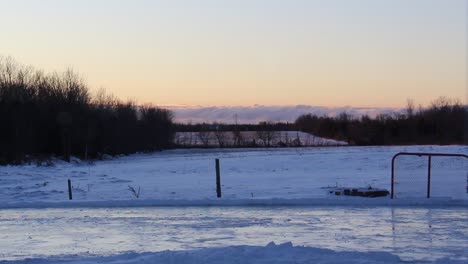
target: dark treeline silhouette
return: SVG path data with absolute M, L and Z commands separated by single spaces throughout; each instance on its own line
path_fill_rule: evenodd
M 441 97 L 433 102 L 429 107 L 425 108 L 420 107 L 416 112 L 412 101 L 408 101 L 408 106 L 405 113 L 381 114 L 374 118 L 368 116 L 356 117 L 343 113 L 335 117 L 321 117 L 309 114 L 303 115 L 298 118 L 295 123 L 298 129 L 302 131 L 311 133 L 318 136 L 347 141 L 351 144 L 358 145 L 391 145 L 414 144 L 468 144 L 468 108 L 457 101 Z
M 426 108 L 420 107 L 416 110 L 411 100 L 409 102 L 405 112 L 396 112 L 392 114 L 381 114 L 373 118 L 366 116 L 356 117 L 343 112 L 335 117 L 306 114 L 298 117 L 294 123 L 285 123 L 261 122 L 257 124 L 221 124 L 217 123 L 185 124 L 176 124 L 175 127 L 178 132 L 199 132 L 204 133 L 222 131 L 235 133 L 241 131 L 302 131 L 318 136 L 347 142 L 351 145 L 391 145 L 414 144 L 468 144 L 468 107 L 463 105 L 459 101 L 441 97 L 434 101 Z
M 257 147 L 290 146 L 297 146 L 297 143 L 291 143 L 289 138 L 280 138 L 278 131 L 295 131 L 295 124 L 276 122 L 278 123 L 264 121 L 257 124 L 232 124 L 212 123 L 184 124 L 175 124 L 176 132 L 190 132 L 180 137 L 176 137 L 175 146 L 184 148 L 197 147 L 202 147 L 207 148 L 211 147 L 230 148 L 242 148 L 246 147 L 253 148 Z M 199 139 L 202 144 L 197 144 Z M 273 141 L 279 141 L 275 145 Z M 281 140 L 289 141 L 287 143 Z M 216 142 L 214 145 L 212 141 Z
M 296 130 L 295 123 L 273 122 L 260 122 L 257 124 L 230 124 L 218 123 L 205 123 L 189 124 L 177 123 L 174 125 L 176 132 L 199 132 L 208 131 L 212 132 L 219 131 L 225 132 L 236 131 L 258 131 L 262 130 L 281 131 L 292 131 Z
M 61 155 L 68 161 L 72 154 L 84 158 L 98 158 L 102 154 L 127 154 L 137 152 L 160 150 L 171 146 L 173 139 L 172 112 L 149 105 L 139 106 L 131 102 L 124 103 L 100 90 L 96 96 L 92 97 L 87 86 L 81 78 L 70 69 L 62 73 L 46 74 L 35 69 L 18 64 L 10 58 L 0 57 L 0 164 L 13 163 L 21 163 L 29 157 L 48 157 L 52 155 Z

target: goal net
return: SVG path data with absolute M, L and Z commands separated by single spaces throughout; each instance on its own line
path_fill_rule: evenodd
M 430 182 L 428 179 L 429 156 L 399 156 L 395 159 L 394 176 L 394 198 L 427 197 L 429 191 L 430 197 L 447 197 L 457 199 L 468 199 L 468 159 L 463 157 L 431 156 Z

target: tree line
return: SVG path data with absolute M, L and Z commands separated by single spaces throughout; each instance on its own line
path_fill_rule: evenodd
M 71 70 L 60 73 L 47 73 L 18 63 L 10 58 L 0 57 L 0 164 L 20 163 L 35 157 L 63 156 L 64 160 L 70 160 L 71 155 L 87 158 L 99 158 L 104 154 L 114 155 L 153 151 L 173 147 L 175 131 L 184 132 L 198 132 L 200 139 L 207 140 L 209 134 L 213 134 L 221 147 L 270 146 L 276 131 L 303 131 L 314 135 L 348 142 L 352 145 L 446 144 L 468 144 L 468 108 L 458 101 L 442 97 L 432 102 L 427 108 L 420 107 L 416 109 L 413 102 L 409 101 L 406 111 L 389 114 L 381 114 L 373 118 L 366 116 L 357 117 L 344 113 L 335 117 L 306 114 L 297 118 L 294 123 L 285 123 L 261 122 L 257 124 L 173 124 L 173 112 L 150 105 L 139 105 L 131 101 L 124 102 L 100 89 L 93 97 L 87 85 L 80 76 Z M 241 132 L 254 131 L 258 142 L 246 141 Z M 226 144 L 226 132 L 232 133 L 233 144 Z M 292 143 L 284 146 L 301 146 L 300 142 L 291 141 Z
M 174 132 L 172 112 L 150 105 L 138 105 L 131 101 L 123 102 L 101 89 L 96 95 L 92 96 L 87 85 L 80 76 L 71 70 L 60 73 L 46 73 L 28 66 L 21 65 L 8 57 L 0 57 L 0 164 L 22 163 L 32 157 L 48 157 L 52 155 L 62 156 L 69 161 L 71 155 L 87 158 L 98 158 L 104 154 L 125 154 L 159 150 L 172 146 Z
M 221 124 L 217 123 L 185 124 L 175 124 L 176 130 L 180 132 L 196 132 L 198 138 L 208 146 L 208 138 L 217 137 L 219 147 L 245 147 L 270 146 L 271 138 L 275 136 L 275 131 L 300 131 L 312 134 L 316 136 L 347 142 L 351 145 L 392 145 L 415 144 L 468 144 L 468 107 L 457 100 L 440 97 L 434 101 L 427 107 L 420 106 L 416 109 L 412 100 L 408 100 L 408 105 L 404 111 L 387 114 L 380 114 L 373 118 L 367 115 L 357 117 L 346 113 L 342 113 L 336 116 L 321 116 L 306 114 L 300 116 L 292 123 L 276 122 L 261 122 L 257 124 Z M 241 133 L 248 131 L 255 132 L 255 136 L 258 140 L 253 142 L 243 140 Z M 231 132 L 235 143 L 229 145 L 223 144 L 223 132 Z M 289 144 L 280 144 L 280 146 L 300 146 L 304 145 L 296 140 Z
M 175 124 L 176 132 L 189 132 L 187 133 L 179 133 L 180 137 L 176 137 L 175 143 L 177 147 L 202 147 L 206 148 L 211 147 L 230 148 L 234 147 L 239 148 L 270 147 L 285 146 L 298 146 L 296 138 L 292 138 L 287 134 L 283 135 L 279 132 L 294 131 L 294 126 L 288 123 L 276 123 L 263 121 L 256 124 L 226 124 L 214 123 L 184 124 Z
M 343 113 L 335 117 L 317 116 L 309 114 L 303 115 L 297 118 L 295 122 L 297 129 L 314 134 L 318 136 L 331 138 L 346 141 L 354 145 L 392 145 L 415 144 L 436 144 L 440 145 L 453 144 L 468 144 L 468 107 L 462 104 L 457 100 L 440 97 L 434 101 L 426 108 L 420 107 L 416 109 L 412 100 L 408 100 L 408 105 L 405 111 L 400 113 L 386 114 L 380 114 L 373 118 L 366 115 L 359 117 L 354 117 L 348 114 Z

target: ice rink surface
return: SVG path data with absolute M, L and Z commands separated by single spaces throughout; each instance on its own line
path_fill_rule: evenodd
M 17 260 L 28 258 L 57 258 L 65 256 L 82 257 L 118 255 L 127 252 L 158 252 L 166 250 L 190 250 L 206 248 L 219 248 L 238 245 L 264 246 L 271 242 L 280 243 L 291 242 L 296 246 L 304 246 L 332 250 L 336 252 L 385 252 L 398 257 L 404 261 L 434 261 L 445 258 L 445 261 L 468 261 L 468 253 L 465 248 L 468 243 L 468 212 L 467 208 L 359 207 L 274 207 L 197 207 L 119 208 L 106 209 L 102 208 L 48 209 L 13 209 L 3 210 L 0 216 L 0 259 Z

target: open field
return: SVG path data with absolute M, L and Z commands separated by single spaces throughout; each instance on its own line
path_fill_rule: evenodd
M 81 202 L 95 203 L 100 202 L 103 206 L 145 203 L 150 206 L 152 201 L 157 205 L 178 205 L 177 201 L 184 201 L 184 205 L 210 203 L 235 203 L 242 204 L 262 201 L 271 203 L 288 200 L 303 201 L 310 199 L 319 199 L 321 203 L 325 201 L 344 201 L 343 197 L 336 197 L 328 192 L 328 187 L 364 187 L 371 186 L 390 190 L 390 175 L 391 159 L 394 154 L 401 151 L 445 152 L 450 153 L 468 153 L 468 146 L 404 146 L 400 147 L 338 147 L 271 149 L 206 149 L 174 150 L 148 154 L 138 154 L 91 163 L 75 160 L 70 164 L 55 160 L 53 166 L 38 166 L 34 165 L 0 167 L 0 193 L 1 207 L 29 206 L 34 208 L 44 202 L 73 206 Z M 444 158 L 434 157 L 432 163 L 432 197 L 429 201 L 437 202 L 436 198 L 444 197 L 459 200 L 467 200 L 466 184 L 468 169 L 468 161 L 458 158 Z M 425 198 L 427 182 L 427 157 L 398 157 L 396 164 L 396 196 L 400 202 L 407 198 Z M 221 167 L 222 199 L 216 199 L 215 170 L 215 157 L 220 159 Z M 73 188 L 73 202 L 68 202 L 67 179 L 71 179 Z M 362 203 L 390 200 L 388 198 L 370 199 L 355 199 L 350 200 Z M 140 192 L 138 198 L 128 187 Z

